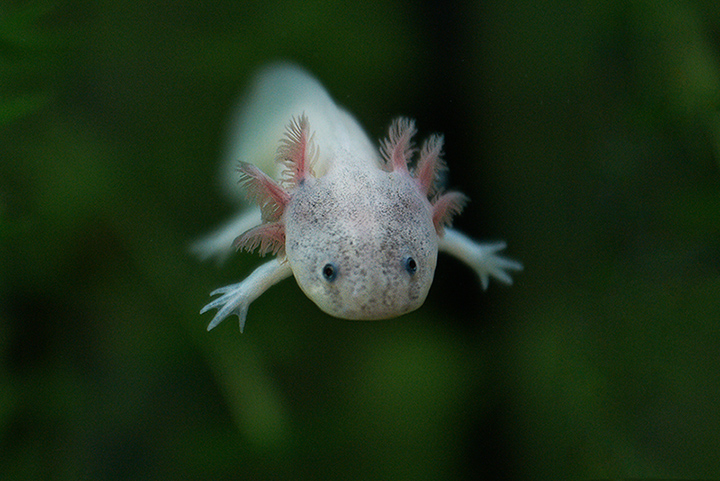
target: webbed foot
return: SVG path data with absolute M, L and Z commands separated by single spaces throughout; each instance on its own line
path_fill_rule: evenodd
M 513 282 L 510 271 L 523 271 L 523 265 L 519 262 L 496 254 L 507 246 L 505 242 L 483 243 L 477 242 L 455 230 L 446 228 L 444 234 L 439 241 L 440 250 L 451 254 L 467 264 L 479 275 L 483 289 L 487 289 L 491 277 L 510 286 Z
M 241 282 L 217 289 L 210 294 L 211 296 L 220 294 L 221 295 L 202 308 L 201 315 L 211 309 L 219 309 L 207 327 L 208 332 L 225 319 L 233 314 L 238 316 L 240 331 L 243 331 L 249 305 L 270 287 L 293 274 L 288 262 L 275 259 L 260 266 Z

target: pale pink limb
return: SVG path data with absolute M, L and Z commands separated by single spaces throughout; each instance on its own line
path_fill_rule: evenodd
M 503 250 L 506 246 L 505 242 L 485 243 L 480 243 L 451 228 L 446 228 L 444 234 L 439 239 L 439 250 L 454 256 L 472 268 L 480 278 L 483 289 L 487 289 L 491 277 L 510 286 L 513 281 L 508 271 L 523 271 L 523 265 L 517 261 L 498 255 L 497 252 Z
M 206 305 L 200 312 L 200 315 L 212 309 L 219 309 L 206 329 L 210 331 L 226 318 L 234 314 L 238 316 L 239 320 L 240 331 L 243 331 L 249 305 L 273 285 L 292 275 L 292 271 L 288 262 L 284 259 L 274 259 L 261 265 L 242 282 L 220 288 L 212 292 L 210 296 L 221 294 L 221 296 Z
M 213 258 L 221 265 L 233 251 L 233 242 L 237 237 L 238 233 L 245 232 L 260 224 L 262 220 L 260 208 L 252 207 L 242 212 L 210 234 L 201 239 L 194 242 L 191 246 L 191 250 L 202 260 Z

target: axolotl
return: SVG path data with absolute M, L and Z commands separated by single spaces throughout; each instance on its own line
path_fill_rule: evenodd
M 392 122 L 387 138 L 376 148 L 354 117 L 334 102 L 318 81 L 302 69 L 290 64 L 274 64 L 259 72 L 247 99 L 241 105 L 231 132 L 231 144 L 222 178 L 236 178 L 254 206 L 242 210 L 234 220 L 194 246 L 203 257 L 225 256 L 233 247 L 276 256 L 260 266 L 242 282 L 217 289 L 210 295 L 220 295 L 200 311 L 218 310 L 208 326 L 209 331 L 230 315 L 238 315 L 242 333 L 249 305 L 273 285 L 293 275 L 302 291 L 323 311 L 335 317 L 352 320 L 376 320 L 392 318 L 412 311 L 423 305 L 433 280 L 439 250 L 454 256 L 474 269 L 485 289 L 491 277 L 506 284 L 513 283 L 508 271 L 522 270 L 522 264 L 499 255 L 506 243 L 478 243 L 450 226 L 452 220 L 466 205 L 467 196 L 455 191 L 442 192 L 440 177 L 446 166 L 442 158 L 443 136 L 431 135 L 419 149 L 419 159 L 413 163 L 415 122 L 403 117 Z

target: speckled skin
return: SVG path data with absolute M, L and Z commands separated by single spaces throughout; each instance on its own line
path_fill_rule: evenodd
M 356 169 L 342 165 L 333 169 L 324 177 L 310 180 L 297 187 L 285 215 L 287 257 L 299 286 L 323 311 L 340 318 L 361 320 L 392 318 L 420 307 L 425 299 L 433 279 L 437 259 L 438 239 L 432 219 L 432 207 L 427 198 L 420 193 L 409 177 L 395 172 L 388 173 L 377 169 Z M 323 278 L 322 269 L 329 262 L 338 268 L 337 278 L 330 282 Z M 410 274 L 403 263 L 409 258 L 416 260 L 417 270 Z
M 204 257 L 223 255 L 233 243 L 236 248 L 276 254 L 277 258 L 260 266 L 242 282 L 216 290 L 211 295 L 220 295 L 201 310 L 219 309 L 207 330 L 234 313 L 239 317 L 242 332 L 249 304 L 274 284 L 293 275 L 302 291 L 324 312 L 343 319 L 374 320 L 399 316 L 422 306 L 432 283 L 439 250 L 455 256 L 476 270 L 485 288 L 491 276 L 510 285 L 512 281 L 507 271 L 522 269 L 521 264 L 497 255 L 505 243 L 481 244 L 448 227 L 454 215 L 459 213 L 467 199 L 458 192 L 441 193 L 436 188 L 438 173 L 445 168 L 441 157 L 442 137 L 432 135 L 422 146 L 417 163 L 412 162 L 414 123 L 406 119 L 396 119 L 380 149 L 374 147 L 354 118 L 336 105 L 317 81 L 297 67 L 279 64 L 265 69 L 258 77 L 251 95 L 243 105 L 234 130 L 229 164 L 240 173 L 241 186 L 256 207 L 244 208 L 236 219 L 194 247 Z

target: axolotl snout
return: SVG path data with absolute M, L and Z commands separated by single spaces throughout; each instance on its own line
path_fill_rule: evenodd
M 337 317 L 348 319 L 380 319 L 394 317 L 418 308 L 423 302 L 431 285 L 437 259 L 438 243 L 432 216 L 432 207 L 408 173 L 353 169 L 338 167 L 321 178 L 311 180 L 296 188 L 285 215 L 286 235 L 285 245 L 288 262 L 301 289 L 324 311 Z
M 319 83 L 298 67 L 282 64 L 266 68 L 257 78 L 250 97 L 241 108 L 232 141 L 231 155 L 242 160 L 231 162 L 240 175 L 240 185 L 256 206 L 245 210 L 228 225 L 195 246 L 203 257 L 224 254 L 230 247 L 275 254 L 276 258 L 262 265 L 243 281 L 212 292 L 221 295 L 203 308 L 201 313 L 218 308 L 208 330 L 232 314 L 238 315 L 242 332 L 249 304 L 275 283 L 292 275 L 304 293 L 323 311 L 340 319 L 375 320 L 396 317 L 421 307 L 432 284 L 439 250 L 463 260 L 478 273 L 484 288 L 491 276 L 507 284 L 513 283 L 507 271 L 523 269 L 520 263 L 497 255 L 505 243 L 480 244 L 448 226 L 468 200 L 461 192 L 441 192 L 438 176 L 446 167 L 441 157 L 443 138 L 434 134 L 421 145 L 418 161 L 413 163 L 415 123 L 403 118 L 394 121 L 380 149 L 375 148 L 355 119 L 335 104 Z M 275 153 L 267 149 L 274 136 Z

